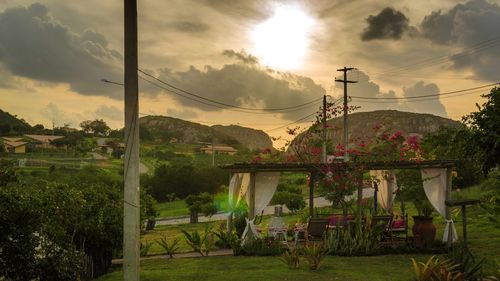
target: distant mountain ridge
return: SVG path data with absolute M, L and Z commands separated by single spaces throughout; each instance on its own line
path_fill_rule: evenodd
M 211 127 L 197 123 L 171 117 L 163 116 L 146 116 L 140 118 L 140 127 L 148 131 L 143 133 L 151 134 L 152 139 L 167 141 L 166 140 L 188 143 L 206 142 L 209 143 L 213 141 L 218 144 L 225 144 L 238 148 L 259 149 L 272 148 L 272 142 L 269 136 L 264 131 L 233 125 L 228 126 L 216 125 Z
M 13 135 L 21 135 L 29 132 L 32 130 L 32 126 L 23 119 L 18 118 L 17 115 L 13 115 L 0 109 L 0 135 L 4 136 Z
M 405 112 L 394 110 L 380 110 L 368 112 L 360 112 L 349 114 L 348 123 L 349 140 L 363 139 L 372 134 L 374 126 L 381 126 L 382 130 L 386 130 L 392 132 L 401 131 L 405 136 L 412 135 L 424 136 L 437 131 L 442 127 L 452 127 L 457 128 L 463 126 L 460 122 L 446 118 L 429 114 Z M 329 129 L 327 135 L 329 140 L 333 140 L 333 144 L 343 143 L 343 117 L 341 116 L 327 121 Z M 302 134 L 296 137 L 302 137 Z M 293 146 L 294 141 L 291 142 Z

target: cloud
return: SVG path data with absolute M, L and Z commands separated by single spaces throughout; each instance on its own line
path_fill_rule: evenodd
M 202 33 L 207 31 L 211 28 L 208 25 L 202 22 L 198 21 L 179 21 L 175 22 L 172 22 L 171 25 L 174 28 L 179 31 L 189 33 Z
M 458 4 L 447 11 L 434 11 L 425 17 L 420 26 L 423 36 L 436 44 L 457 46 L 469 50 L 463 55 L 451 56 L 452 68 L 458 70 L 472 70 L 478 78 L 490 81 L 498 81 L 498 74 L 500 71 L 500 53 L 498 33 L 498 28 L 500 25 L 500 6 L 495 3 L 491 3 L 485 0 L 472 0 L 462 4 Z
M 166 110 L 167 115 L 177 118 L 182 119 L 188 120 L 194 118 L 198 117 L 198 113 L 192 110 L 186 109 L 175 109 L 171 108 Z
M 386 7 L 376 15 L 370 15 L 366 20 L 369 26 L 365 28 L 361 35 L 362 41 L 366 41 L 380 39 L 392 39 L 394 40 L 401 39 L 404 33 L 410 29 L 409 23 L 409 19 L 401 12 L 394 9 L 390 7 Z
M 356 80 L 358 83 L 348 85 L 348 95 L 353 97 L 350 105 L 360 106 L 359 111 L 390 110 L 395 110 L 422 113 L 428 113 L 444 117 L 448 117 L 446 111 L 443 105 L 439 99 L 428 99 L 424 101 L 390 100 L 359 99 L 354 97 L 381 98 L 394 98 L 399 97 L 394 90 L 385 91 L 381 91 L 380 86 L 372 80 L 368 75 L 361 71 L 350 72 L 349 80 Z M 425 84 L 422 80 L 409 87 L 402 87 L 403 97 L 421 96 L 422 95 L 437 94 L 441 91 L 434 83 Z M 343 84 L 338 82 L 335 86 L 337 92 L 343 92 Z M 342 97 L 339 94 L 338 98 Z
M 228 64 L 219 69 L 208 65 L 203 71 L 193 66 L 185 71 L 174 71 L 166 68 L 155 71 L 159 78 L 179 88 L 218 102 L 242 107 L 261 108 L 282 108 L 305 103 L 317 98 L 321 98 L 325 93 L 324 88 L 316 83 L 310 78 L 294 74 L 277 72 L 273 73 L 259 67 L 242 64 Z M 172 95 L 176 100 L 183 105 L 192 107 L 206 111 L 221 111 L 220 107 L 211 106 L 178 96 Z M 300 110 L 281 114 L 284 119 L 293 119 L 315 109 L 310 107 L 306 107 Z
M 230 58 L 235 58 L 240 61 L 247 64 L 258 64 L 258 59 L 254 56 L 245 52 L 246 51 L 242 50 L 239 52 L 237 52 L 233 50 L 224 50 L 222 53 L 222 55 Z
M 116 81 L 122 80 L 122 57 L 120 53 L 110 48 L 106 39 L 103 35 L 91 30 L 87 30 L 81 33 L 77 33 L 54 19 L 44 5 L 36 3 L 28 7 L 21 7 L 9 8 L 0 13 L 0 63 L 11 73 L 15 75 L 47 82 L 69 84 L 71 90 L 84 95 L 100 95 L 120 99 L 123 91 L 121 88 L 104 87 L 99 79 L 104 78 Z
M 96 116 L 97 114 L 97 118 L 101 118 L 114 121 L 123 121 L 124 117 L 124 115 L 123 111 L 114 106 L 110 106 L 102 105 L 94 111 Z
M 65 111 L 61 109 L 54 103 L 50 102 L 50 103 L 40 110 L 40 114 L 44 117 L 50 122 L 48 123 L 54 122 L 54 126 L 62 126 L 65 124 L 69 124 L 73 127 L 78 127 L 81 121 L 86 119 L 80 114 L 72 112 L 70 113 Z

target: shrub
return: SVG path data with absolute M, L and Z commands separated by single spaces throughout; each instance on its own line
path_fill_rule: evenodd
M 327 237 L 327 246 L 330 254 L 335 255 L 347 256 L 364 255 L 370 255 L 376 252 L 380 247 L 379 242 L 380 236 L 383 230 L 379 227 L 372 229 L 366 223 L 361 225 L 356 225 L 352 227 L 344 228 L 337 228 L 333 231 L 331 231 Z
M 470 251 L 465 244 L 459 244 L 453 246 L 451 250 L 446 256 L 447 259 L 454 264 L 456 264 L 459 271 L 463 273 L 464 278 L 471 281 L 480 280 L 482 273 L 482 267 L 484 259 L 477 262 Z
M 325 257 L 326 257 L 327 251 L 322 245 L 317 244 L 313 244 L 311 245 L 306 245 L 302 250 L 302 252 L 305 258 L 308 262 L 311 270 L 316 270 L 320 269 L 322 263 Z
M 146 256 L 148 253 L 150 249 L 153 244 L 153 242 L 147 241 L 144 242 L 144 244 L 141 240 L 140 245 L 140 256 Z
M 288 249 L 280 256 L 280 260 L 284 262 L 290 269 L 295 269 L 299 268 L 300 264 L 300 257 L 299 252 L 296 247 L 292 248 L 288 247 Z
M 180 239 L 179 238 L 175 238 L 171 243 L 169 242 L 166 236 L 165 236 L 155 242 L 160 245 L 165 251 L 169 258 L 173 258 L 173 256 L 177 251 L 179 248 L 178 244 L 180 241 Z
M 186 239 L 186 243 L 196 252 L 200 253 L 201 256 L 208 256 L 209 252 L 210 252 L 214 245 L 213 233 L 212 232 L 212 227 L 207 224 L 205 226 L 204 232 L 200 234 L 197 230 L 190 233 L 184 230 L 182 232 Z
M 283 254 L 285 250 L 280 242 L 272 239 L 265 238 L 263 239 L 253 239 L 246 243 L 242 246 L 239 254 L 247 256 L 277 256 Z
M 465 280 L 463 274 L 457 270 L 458 267 L 459 266 L 448 260 L 440 260 L 435 256 L 431 256 L 427 262 L 416 262 L 412 257 L 412 263 L 416 279 L 416 281 L 461 281 Z

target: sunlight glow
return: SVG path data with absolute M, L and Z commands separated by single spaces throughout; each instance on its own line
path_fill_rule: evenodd
M 310 17 L 298 6 L 277 6 L 272 17 L 256 26 L 252 34 L 252 38 L 254 42 L 254 54 L 260 59 L 262 63 L 271 67 L 281 69 L 295 69 L 301 66 L 306 55 L 309 45 L 310 28 L 314 26 L 315 21 Z

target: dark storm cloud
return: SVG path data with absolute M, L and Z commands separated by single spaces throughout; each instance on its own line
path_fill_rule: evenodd
M 349 80 L 355 80 L 359 82 L 354 84 L 349 84 L 348 89 L 349 96 L 353 96 L 351 105 L 361 106 L 359 111 L 390 110 L 395 110 L 412 112 L 427 113 L 447 117 L 446 111 L 443 105 L 439 99 L 432 99 L 424 101 L 388 100 L 358 99 L 353 97 L 382 98 L 393 98 L 397 97 L 394 91 L 390 90 L 386 92 L 381 91 L 380 86 L 370 79 L 368 75 L 361 71 L 350 72 Z M 408 97 L 435 94 L 439 94 L 439 89 L 434 83 L 426 84 L 421 81 L 409 87 L 403 87 L 403 96 Z M 343 91 L 343 85 L 339 82 L 336 86 L 336 92 L 339 93 Z
M 368 27 L 366 27 L 361 35 L 361 39 L 364 41 L 379 39 L 399 39 L 402 37 L 403 33 L 410 29 L 409 23 L 409 19 L 401 12 L 394 9 L 390 7 L 386 7 L 376 15 L 370 15 L 366 20 Z
M 174 28 L 179 31 L 189 33 L 202 33 L 207 31 L 210 29 L 209 25 L 199 21 L 179 21 L 177 22 L 172 22 L 171 25 Z
M 228 64 L 219 69 L 209 66 L 202 70 L 192 67 L 185 71 L 176 72 L 169 69 L 162 69 L 157 72 L 159 78 L 187 91 L 204 97 L 213 100 L 228 104 L 245 107 L 268 108 L 282 108 L 305 103 L 317 98 L 321 98 L 325 91 L 322 87 L 309 78 L 287 73 L 280 73 L 273 76 L 266 70 L 243 64 Z M 175 95 L 171 95 L 182 104 L 206 111 L 221 111 L 221 108 L 206 105 Z M 301 110 L 283 113 L 283 118 L 293 119 L 316 110 L 317 108 L 307 107 Z
M 58 83 L 68 83 L 73 91 L 85 95 L 100 95 L 118 98 L 122 95 L 122 89 L 118 87 L 104 87 L 100 81 L 103 78 L 116 81 L 122 80 L 121 55 L 116 51 L 108 47 L 108 42 L 104 36 L 94 31 L 88 30 L 80 34 L 74 32 L 68 27 L 63 25 L 52 17 L 44 5 L 36 3 L 28 7 L 21 7 L 9 8 L 0 13 L 0 63 L 12 74 L 37 80 Z
M 472 70 L 478 78 L 490 81 L 498 81 L 498 74 L 500 71 L 500 28 L 500 5 L 484 0 L 472 0 L 463 4 L 459 4 L 444 12 L 440 10 L 434 11 L 429 15 L 425 17 L 421 24 L 422 35 L 437 44 L 458 46 L 468 50 L 464 55 L 452 56 L 453 68 L 458 69 Z
M 230 58 L 235 58 L 240 61 L 246 64 L 258 64 L 258 59 L 254 56 L 245 52 L 244 50 L 237 52 L 233 50 L 224 50 L 222 53 L 222 55 Z

